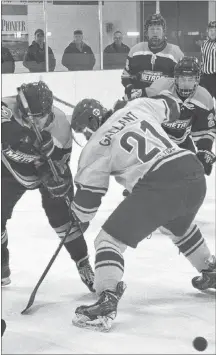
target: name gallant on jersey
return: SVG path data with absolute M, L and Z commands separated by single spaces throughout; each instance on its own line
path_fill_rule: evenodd
M 119 123 L 119 126 L 115 125 L 111 126 L 111 129 L 109 130 L 108 131 L 100 141 L 99 144 L 103 146 L 107 146 L 111 144 L 111 142 L 112 136 L 113 136 L 121 131 L 126 127 L 128 123 L 138 120 L 138 117 L 134 115 L 130 110 L 128 113 L 116 122 Z

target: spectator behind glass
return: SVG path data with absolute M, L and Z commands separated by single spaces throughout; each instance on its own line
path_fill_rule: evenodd
M 112 44 L 107 46 L 104 50 L 104 54 L 103 58 L 104 62 L 104 69 L 123 69 L 124 67 L 127 56 L 130 50 L 130 48 L 122 42 L 123 38 L 121 31 L 116 31 L 113 36 L 113 42 Z
M 24 56 L 23 65 L 31 72 L 44 72 L 46 71 L 45 50 L 44 35 L 44 31 L 41 29 L 37 29 L 35 32 L 35 39 L 30 46 L 29 46 L 27 51 Z M 54 71 L 56 64 L 56 60 L 53 53 L 52 49 L 49 47 L 48 48 L 49 72 L 50 71 Z
M 2 68 L 1 66 L 2 74 L 7 73 L 14 73 L 15 69 L 15 62 L 13 57 L 9 49 L 5 47 L 2 46 L 1 49 L 1 60 Z
M 62 59 L 62 65 L 66 67 L 69 71 L 73 71 L 92 70 L 95 64 L 95 57 L 93 53 L 91 48 L 85 43 L 83 41 L 83 34 L 82 30 L 78 30 L 74 31 L 74 38 L 73 42 L 71 42 L 65 50 Z

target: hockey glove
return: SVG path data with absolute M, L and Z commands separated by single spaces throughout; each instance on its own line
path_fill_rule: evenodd
M 55 180 L 52 173 L 46 163 L 38 167 L 37 166 L 38 173 L 44 186 L 45 186 L 53 198 L 59 198 L 64 197 L 64 196 L 69 194 L 69 190 L 71 190 L 73 196 L 73 182 L 71 172 L 69 167 L 68 164 L 63 164 L 56 161 L 52 162 L 54 163 L 56 170 L 58 174 L 58 181 L 55 181 Z
M 126 189 L 124 189 L 122 194 L 125 198 L 126 197 L 130 194 L 128 190 Z
M 200 150 L 197 152 L 197 156 L 200 161 L 202 164 L 204 168 L 205 174 L 209 176 L 211 173 L 213 164 L 216 160 L 216 157 L 214 153 L 207 150 Z
M 46 159 L 50 157 L 53 152 L 55 147 L 54 144 L 53 139 L 50 133 L 50 132 L 44 130 L 40 132 L 42 137 L 42 143 L 38 143 L 38 142 L 35 143 L 35 147 L 38 151 L 40 153 L 41 157 Z
M 142 97 L 142 89 L 135 89 L 133 84 L 130 84 L 126 86 L 125 91 L 125 95 L 124 97 L 125 101 L 130 101 L 137 98 Z

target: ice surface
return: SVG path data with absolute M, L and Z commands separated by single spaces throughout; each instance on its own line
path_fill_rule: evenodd
M 191 287 L 191 278 L 197 275 L 196 271 L 182 255 L 178 255 L 178 251 L 167 237 L 157 232 L 153 234 L 152 238 L 144 240 L 136 250 L 128 249 L 125 254 L 126 266 L 124 279 L 128 287 L 119 305 L 119 312 L 111 332 L 106 334 L 95 332 L 74 327 L 71 323 L 74 310 L 79 305 L 95 301 L 94 296 L 90 294 L 85 286 L 80 280 L 75 265 L 69 258 L 65 250 L 62 250 L 38 292 L 32 314 L 24 315 L 19 314 L 25 307 L 31 292 L 56 248 L 59 241 L 54 232 L 49 225 L 41 206 L 40 195 L 38 191 L 28 191 L 18 203 L 13 213 L 13 217 L 8 223 L 9 243 L 11 255 L 12 284 L 2 290 L 2 312 L 7 324 L 7 330 L 3 338 L 2 347 L 2 354 L 133 354 L 194 354 L 198 353 L 192 346 L 193 339 L 198 336 L 204 336 L 208 342 L 208 348 L 202 353 L 215 354 L 215 294 L 211 292 L 201 293 Z M 206 199 L 197 217 L 197 223 L 201 229 L 213 253 L 215 253 L 215 172 L 207 179 L 208 187 Z M 110 189 L 96 217 L 86 234 L 92 264 L 94 260 L 94 251 L 93 242 L 103 222 L 115 207 L 122 200 L 122 188 L 111 179 Z M 76 162 L 80 150 L 75 144 L 72 161 Z M 76 163 L 73 163 L 71 168 L 76 172 Z

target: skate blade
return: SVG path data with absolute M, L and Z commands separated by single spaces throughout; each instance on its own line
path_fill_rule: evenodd
M 106 316 L 98 316 L 98 318 L 94 320 L 90 320 L 87 316 L 83 315 L 76 314 L 75 318 L 72 320 L 72 324 L 75 326 L 82 328 L 83 328 L 94 331 L 103 332 L 109 332 L 111 328 L 113 320 L 111 317 L 112 317 L 112 314 L 110 314 L 110 317 Z
M 1 281 L 1 286 L 3 286 L 3 287 L 8 285 L 12 282 L 11 281 L 10 277 L 5 277 L 7 278 L 2 278 Z

